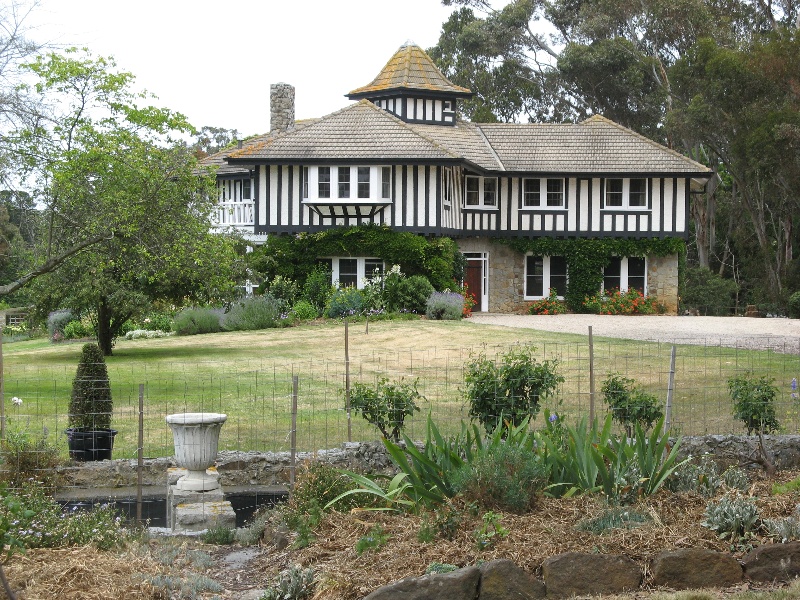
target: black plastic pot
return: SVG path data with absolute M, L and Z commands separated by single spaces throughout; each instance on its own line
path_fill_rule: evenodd
M 88 430 L 70 428 L 65 431 L 67 435 L 70 458 L 77 461 L 82 462 L 95 461 L 111 459 L 114 440 L 114 436 L 118 433 L 117 430 L 110 429 Z

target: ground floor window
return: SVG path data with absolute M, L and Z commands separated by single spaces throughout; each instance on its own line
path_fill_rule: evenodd
M 371 280 L 375 277 L 383 275 L 384 269 L 384 264 L 382 259 L 365 257 L 335 257 L 322 259 L 319 262 L 328 268 L 331 274 L 331 282 L 341 287 L 355 287 L 362 289 L 367 281 Z
M 548 296 L 552 287 L 561 298 L 566 294 L 567 284 L 567 265 L 566 258 L 562 256 L 539 256 L 527 255 L 525 261 L 525 299 L 538 299 Z
M 603 290 L 607 291 L 617 289 L 624 292 L 630 289 L 635 289 L 639 291 L 643 294 L 646 294 L 646 259 L 642 257 L 612 257 L 610 263 L 604 270 Z

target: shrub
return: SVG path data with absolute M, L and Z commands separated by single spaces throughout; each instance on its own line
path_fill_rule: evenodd
M 203 542 L 207 544 L 218 545 L 231 545 L 236 539 L 236 534 L 235 530 L 221 526 L 208 528 L 200 537 Z
M 317 312 L 317 316 L 322 315 L 330 297 L 333 293 L 334 289 L 331 283 L 331 272 L 322 266 L 319 266 L 311 271 L 308 275 L 302 289 L 301 299 L 305 300 L 315 307 Z
M 356 553 L 360 555 L 367 550 L 378 549 L 386 545 L 390 536 L 385 533 L 381 525 L 377 524 L 371 528 L 371 529 L 368 533 L 357 540 L 355 547 Z
M 656 396 L 645 392 L 636 386 L 634 380 L 623 376 L 619 373 L 609 373 L 601 388 L 605 401 L 609 406 L 612 412 L 613 419 L 625 427 L 627 435 L 631 437 L 634 424 L 639 423 L 646 430 L 651 428 L 653 423 L 663 416 L 663 411 Z
M 12 496 L 21 504 L 23 511 L 13 522 L 13 534 L 28 548 L 55 548 L 69 546 L 82 546 L 91 544 L 102 550 L 108 549 L 124 543 L 127 537 L 123 528 L 121 519 L 110 506 L 105 505 L 87 510 L 74 510 L 65 514 L 64 509 L 38 485 L 26 485 L 22 490 L 13 493 L 7 490 L 0 492 L 5 497 Z M 5 515 L 0 515 L 1 520 Z
M 435 290 L 427 279 L 421 275 L 406 277 L 400 272 L 399 268 L 392 268 L 384 278 L 384 294 L 383 298 L 386 309 L 391 312 L 411 312 L 424 315 L 427 300 Z
M 637 289 L 630 288 L 622 294 L 619 289 L 608 290 L 590 297 L 586 297 L 583 303 L 583 308 L 587 313 L 614 315 L 652 314 L 665 312 L 665 307 L 659 303 L 655 297 L 645 296 Z
M 56 477 L 55 468 L 61 463 L 58 447 L 50 442 L 46 433 L 32 434 L 27 431 L 9 428 L 5 438 L 0 445 L 0 458 L 2 462 L 2 471 L 0 471 L 0 481 L 7 483 L 11 487 L 20 488 L 25 482 L 32 481 L 40 482 L 49 487 L 53 485 Z
M 417 401 L 426 399 L 417 391 L 417 382 L 409 383 L 403 381 L 391 383 L 385 378 L 380 378 L 374 388 L 370 386 L 356 382 L 350 390 L 350 407 L 359 414 L 369 423 L 377 427 L 385 439 L 390 439 L 397 442 L 404 425 L 405 418 L 420 410 Z
M 298 320 L 303 321 L 307 321 L 315 319 L 320 315 L 317 310 L 308 300 L 300 300 L 292 307 L 291 311 Z
M 650 521 L 651 519 L 647 514 L 633 510 L 626 507 L 616 507 L 604 511 L 597 517 L 579 522 L 575 528 L 580 531 L 588 531 L 597 534 L 601 534 L 613 529 L 631 529 Z
M 166 332 L 159 330 L 146 330 L 138 329 L 136 330 L 128 331 L 124 337 L 126 340 L 149 339 L 154 339 L 173 336 L 172 332 Z
M 558 298 L 556 288 L 550 288 L 548 297 L 532 302 L 529 307 L 528 312 L 532 315 L 554 315 L 563 314 L 566 310 L 566 306 L 564 302 Z
M 361 291 L 353 287 L 348 287 L 336 290 L 330 298 L 325 311 L 326 316 L 330 318 L 341 318 L 361 314 L 364 304 L 364 299 Z
M 704 267 L 691 267 L 686 269 L 685 288 L 681 297 L 682 306 L 691 311 L 696 311 L 700 314 L 710 316 L 726 316 L 731 314 L 736 302 L 735 298 L 739 287 L 734 280 L 724 278 Z
M 738 467 L 729 467 L 724 473 L 720 474 L 716 463 L 710 456 L 703 456 L 698 463 L 688 462 L 675 470 L 666 483 L 666 488 L 674 492 L 694 492 L 706 497 L 713 497 L 723 486 L 733 489 L 744 491 L 749 487 L 749 481 L 746 472 Z
M 140 323 L 138 323 L 138 329 L 141 329 L 149 331 L 158 331 L 169 332 L 172 330 L 173 318 L 170 314 L 161 312 L 152 312 L 142 319 Z
M 471 461 L 457 470 L 453 476 L 453 486 L 457 492 L 461 493 L 467 502 L 474 502 L 482 509 L 508 511 L 519 514 L 525 513 L 534 505 L 537 495 L 547 484 L 547 468 L 535 453 L 529 450 L 508 444 L 497 446 L 490 446 L 480 453 Z
M 72 391 L 69 406 L 68 422 L 70 428 L 91 430 L 104 429 L 110 428 L 113 405 L 111 395 L 111 391 L 105 359 L 98 345 L 94 343 L 88 343 L 83 346 L 80 359 L 72 386 Z
M 220 318 L 220 312 L 218 311 L 206 308 L 186 308 L 176 315 L 174 322 L 174 330 L 179 335 L 193 335 L 211 333 L 216 333 L 221 331 Z
M 500 524 L 501 516 L 493 512 L 489 511 L 483 515 L 482 519 L 483 525 L 472 534 L 478 551 L 489 549 L 494 546 L 498 539 L 508 537 L 509 531 Z
M 300 285 L 295 281 L 277 274 L 269 283 L 267 287 L 268 293 L 275 298 L 282 300 L 287 306 L 291 306 L 296 302 L 300 295 Z
M 792 515 L 781 519 L 764 519 L 763 524 L 768 536 L 779 541 L 781 543 L 792 541 L 800 540 L 800 520 Z
M 271 586 L 267 588 L 259 600 L 303 600 L 311 597 L 314 590 L 314 570 L 311 568 L 304 569 L 299 565 L 295 565 L 287 569 L 280 572 Z
M 429 319 L 440 320 L 460 320 L 464 312 L 464 297 L 460 294 L 448 292 L 433 292 L 427 300 L 425 314 Z
M 47 321 L 47 326 L 49 339 L 52 341 L 60 341 L 66 338 L 65 337 L 64 328 L 72 321 L 76 319 L 71 310 L 59 310 L 49 313 Z
M 513 348 L 499 358 L 499 364 L 489 359 L 482 353 L 467 362 L 465 369 L 465 383 L 464 394 L 470 405 L 470 416 L 477 419 L 491 434 L 504 418 L 514 425 L 518 425 L 527 417 L 535 417 L 539 410 L 541 400 L 555 393 L 558 385 L 564 381 L 564 377 L 557 374 L 558 362 L 554 360 L 538 363 L 532 355 L 535 348 L 531 346 Z
M 234 304 L 225 316 L 223 324 L 226 331 L 246 331 L 273 328 L 279 326 L 286 307 L 285 302 L 270 295 L 266 294 L 261 296 L 255 296 Z
M 788 316 L 795 319 L 800 317 L 800 291 L 797 291 L 790 296 L 788 302 Z
M 63 335 L 65 339 L 79 339 L 89 337 L 93 334 L 92 330 L 87 327 L 79 320 L 72 320 L 63 328 Z
M 702 525 L 716 531 L 721 539 L 729 538 L 733 543 L 738 543 L 751 537 L 758 525 L 759 516 L 757 507 L 752 499 L 748 498 L 723 496 L 719 501 L 712 501 L 707 504 Z
M 426 575 L 433 574 L 439 574 L 452 572 L 458 570 L 457 566 L 452 564 L 436 562 L 431 562 L 426 568 L 425 573 Z
M 777 388 L 773 385 L 773 381 L 764 376 L 757 378 L 751 373 L 733 377 L 728 380 L 729 391 L 734 403 L 734 417 L 743 421 L 749 436 L 754 432 L 759 434 L 775 432 L 779 427 L 775 409 L 775 400 L 777 393 Z

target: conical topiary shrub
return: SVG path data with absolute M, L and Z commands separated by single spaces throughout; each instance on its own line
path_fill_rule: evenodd
M 69 409 L 69 427 L 76 430 L 98 430 L 110 428 L 113 405 L 107 368 L 103 354 L 98 345 L 94 343 L 88 343 L 83 346 L 80 360 L 73 383 Z

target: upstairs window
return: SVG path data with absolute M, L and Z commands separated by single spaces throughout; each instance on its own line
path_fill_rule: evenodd
M 606 180 L 605 206 L 613 208 L 647 208 L 647 179 L 643 178 L 610 178 Z
M 466 176 L 465 187 L 465 206 L 495 208 L 498 204 L 498 178 L 473 176 Z
M 350 167 L 338 167 L 338 198 L 350 198 Z
M 563 297 L 566 293 L 567 285 L 567 265 L 566 258 L 562 256 L 534 256 L 530 255 L 526 257 L 525 270 L 525 299 L 536 299 L 547 297 L 553 288 L 559 297 Z
M 251 189 L 251 179 L 246 179 L 242 181 L 242 185 L 241 200 L 250 200 L 252 192 Z
M 558 178 L 532 178 L 523 180 L 523 207 L 531 208 L 542 207 L 542 196 L 545 195 L 545 206 L 549 208 L 562 208 L 565 206 L 564 199 L 564 179 Z
M 381 167 L 381 198 L 387 199 L 391 197 L 391 167 Z
M 353 201 L 364 201 L 389 200 L 391 196 L 391 179 L 392 167 L 370 166 L 303 166 L 300 170 L 299 192 L 303 200 L 307 201 L 340 199 Z
M 358 198 L 363 199 L 370 197 L 370 167 L 358 167 L 357 170 L 357 194 Z
M 318 198 L 330 198 L 330 185 L 331 181 L 330 176 L 330 167 L 318 167 L 317 177 L 318 175 Z

